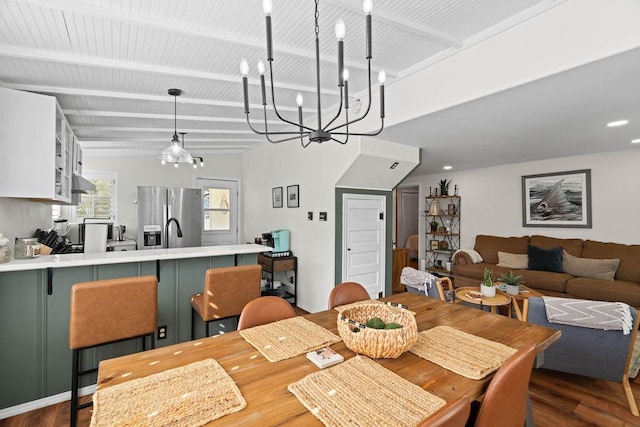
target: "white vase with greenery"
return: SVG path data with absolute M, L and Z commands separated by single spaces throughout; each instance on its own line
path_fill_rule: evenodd
M 486 268 L 485 267 L 483 281 L 481 284 L 481 292 L 482 296 L 490 298 L 496 296 L 496 290 L 493 281 L 493 273 L 492 269 Z

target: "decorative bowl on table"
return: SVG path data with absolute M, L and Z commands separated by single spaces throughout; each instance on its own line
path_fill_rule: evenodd
M 403 308 L 390 306 L 382 304 L 361 304 L 342 310 L 338 315 L 337 325 L 339 333 L 348 348 L 359 354 L 363 354 L 372 358 L 397 358 L 404 352 L 409 350 L 417 341 L 417 325 L 413 313 Z M 377 329 L 373 327 L 367 327 L 367 322 L 377 318 L 381 319 L 386 325 L 395 324 L 396 329 Z

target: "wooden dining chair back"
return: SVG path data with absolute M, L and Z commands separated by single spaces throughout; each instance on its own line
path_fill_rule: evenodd
M 494 426 L 509 427 L 520 427 L 524 425 L 527 412 L 528 388 L 530 377 L 536 355 L 536 344 L 529 344 L 510 357 L 498 370 L 492 378 L 486 391 L 475 420 L 475 427 L 490 427 Z
M 329 297 L 328 308 L 330 309 L 347 304 L 371 299 L 370 295 L 362 285 L 356 282 L 346 282 L 336 285 L 331 291 Z
M 204 289 L 202 293 L 192 295 L 190 301 L 192 307 L 191 328 L 191 339 L 195 339 L 195 323 L 197 314 L 205 323 L 205 335 L 210 337 L 210 326 L 212 322 L 239 316 L 245 306 L 251 301 L 261 296 L 262 267 L 256 264 L 252 265 L 234 266 L 209 269 L 205 272 Z
M 101 345 L 141 337 L 143 352 L 146 348 L 146 337 L 151 336 L 151 348 L 154 348 L 154 337 L 157 326 L 157 299 L 158 282 L 156 276 L 142 276 L 94 281 L 74 284 L 71 289 L 69 335 L 69 346 L 72 351 L 72 375 L 70 424 L 75 427 L 77 420 L 77 410 L 92 406 L 92 401 L 78 405 L 79 382 L 80 377 L 97 371 L 97 367 L 81 371 L 81 351 Z
M 453 284 L 450 278 L 446 277 L 441 277 L 436 280 L 436 287 L 439 297 L 442 301 L 455 302 L 455 295 L 454 291 Z
M 471 405 L 469 400 L 466 396 L 448 405 L 446 405 L 426 419 L 419 423 L 417 427 L 464 427 L 466 424 L 470 414 Z
M 265 296 L 254 300 L 248 303 L 243 309 L 238 322 L 238 330 L 241 330 L 289 318 L 296 317 L 295 311 L 289 302 L 281 297 L 273 296 Z

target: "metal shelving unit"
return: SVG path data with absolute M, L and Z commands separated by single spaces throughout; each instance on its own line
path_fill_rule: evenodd
M 426 270 L 431 273 L 441 276 L 452 276 L 452 272 L 446 268 L 448 262 L 450 262 L 454 252 L 460 248 L 461 202 L 460 196 L 455 195 L 447 196 L 427 196 L 425 201 L 426 205 L 425 214 L 426 227 L 425 246 Z

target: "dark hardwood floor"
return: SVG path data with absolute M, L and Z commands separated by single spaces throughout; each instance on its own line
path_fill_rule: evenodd
M 635 417 L 630 413 L 622 386 L 620 384 L 578 376 L 542 370 L 534 370 L 530 384 L 532 406 L 537 427 L 557 427 L 590 426 L 607 427 L 640 426 L 640 417 Z M 0 421 L 0 427 L 56 427 L 69 425 L 69 401 Z M 78 426 L 90 426 L 91 409 L 82 409 L 78 416 Z M 640 402 L 640 383 L 632 383 L 632 388 L 637 402 Z
M 579 376 L 543 370 L 534 370 L 530 382 L 530 391 L 533 412 L 537 427 L 559 427 L 588 426 L 605 427 L 640 426 L 640 417 L 635 417 L 630 413 L 626 398 L 621 384 Z M 0 421 L 0 427 L 53 427 L 69 425 L 69 402 L 67 401 Z M 91 408 L 78 411 L 78 426 L 90 426 Z M 640 403 L 640 377 L 636 382 L 632 380 L 631 385 L 636 401 Z M 296 308 L 298 315 L 307 313 Z

